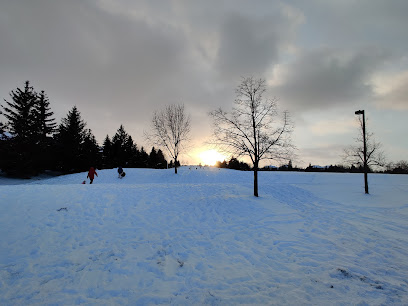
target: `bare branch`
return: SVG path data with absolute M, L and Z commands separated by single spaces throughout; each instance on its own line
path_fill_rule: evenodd
M 145 133 L 145 138 L 155 145 L 166 149 L 173 160 L 177 163 L 179 155 L 184 151 L 186 142 L 188 142 L 191 129 L 191 123 L 190 116 L 186 115 L 184 105 L 176 105 L 175 104 L 166 106 L 163 110 L 155 112 L 152 119 L 152 128 L 150 133 Z M 177 166 L 174 171 L 177 173 Z
M 282 123 L 277 122 L 276 118 L 278 115 L 276 99 L 264 99 L 263 96 L 266 91 L 266 82 L 263 78 L 257 80 L 252 77 L 242 79 L 236 90 L 237 98 L 235 99 L 231 114 L 218 109 L 209 114 L 213 120 L 213 138 L 212 143 L 224 152 L 230 153 L 236 156 L 248 156 L 252 161 L 255 175 L 254 188 L 254 194 L 257 195 L 257 178 L 256 174 L 258 169 L 259 163 L 262 159 L 280 159 L 284 158 L 289 159 L 294 147 L 292 144 L 290 135 L 293 130 L 293 126 L 290 121 L 288 112 L 284 112 Z
M 359 132 L 359 136 L 355 139 L 356 145 L 347 147 L 343 152 L 343 156 L 342 157 L 344 162 L 351 165 L 360 166 L 364 166 L 364 150 L 363 143 L 364 145 L 363 124 L 363 120 L 359 115 L 358 119 L 360 127 Z M 386 159 L 385 154 L 382 149 L 382 144 L 375 141 L 373 137 L 373 133 L 369 132 L 366 127 L 366 133 L 365 138 L 367 149 L 366 155 L 367 159 L 367 166 L 384 167 L 386 164 Z

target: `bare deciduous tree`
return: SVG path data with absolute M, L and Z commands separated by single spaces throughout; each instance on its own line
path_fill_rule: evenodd
M 385 155 L 382 149 L 382 144 L 374 140 L 373 133 L 367 131 L 365 126 L 364 117 L 359 116 L 358 118 L 360 126 L 360 132 L 359 136 L 355 139 L 357 144 L 353 146 L 352 145 L 344 149 L 343 156 L 343 160 L 348 164 L 363 167 L 365 171 L 365 192 L 368 193 L 367 173 L 370 167 L 384 167 L 386 164 L 386 160 Z M 366 144 L 366 148 L 364 148 L 364 143 Z
M 258 196 L 258 171 L 260 161 L 265 159 L 276 160 L 289 160 L 294 147 L 290 138 L 293 127 L 287 111 L 283 112 L 282 122 L 276 120 L 278 115 L 276 99 L 264 99 L 263 96 L 266 90 L 266 83 L 264 79 L 255 79 L 252 77 L 242 78 L 241 84 L 237 87 L 236 92 L 237 97 L 231 113 L 227 113 L 220 108 L 209 113 L 213 120 L 213 138 L 212 142 L 222 151 L 232 154 L 237 157 L 246 155 L 250 158 L 253 164 L 254 178 L 254 196 Z
M 179 105 L 172 104 L 165 107 L 163 110 L 155 112 L 152 119 L 152 133 L 145 133 L 146 138 L 156 145 L 166 149 L 171 157 L 175 162 L 175 172 L 177 175 L 177 170 L 178 158 L 185 148 L 185 143 L 189 140 L 189 136 L 191 128 L 190 123 L 190 116 L 185 114 L 185 109 L 183 104 Z

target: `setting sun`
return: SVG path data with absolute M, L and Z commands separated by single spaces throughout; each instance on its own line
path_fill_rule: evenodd
M 214 166 L 217 161 L 221 161 L 222 162 L 225 158 L 225 156 L 213 149 L 205 151 L 204 151 L 199 154 L 199 155 L 201 162 L 203 165 Z

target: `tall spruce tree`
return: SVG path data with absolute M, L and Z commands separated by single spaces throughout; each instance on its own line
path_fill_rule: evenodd
M 126 151 L 126 145 L 128 141 L 129 136 L 122 125 L 120 125 L 120 126 L 116 133 L 112 138 L 112 151 L 113 157 L 114 167 L 122 166 L 123 167 L 127 166 L 129 157 Z
M 67 172 L 73 172 L 87 169 L 83 165 L 84 154 L 82 147 L 86 134 L 85 128 L 86 124 L 82 119 L 79 111 L 75 105 L 68 113 L 67 117 L 63 118 L 56 135 L 56 142 L 58 158 L 57 168 L 62 171 Z
M 138 154 L 137 165 L 138 168 L 146 168 L 148 167 L 149 155 L 144 149 L 142 146 Z
M 40 172 L 47 169 L 55 168 L 55 161 L 54 146 L 52 136 L 56 129 L 56 125 L 55 118 L 53 118 L 53 113 L 50 108 L 50 103 L 48 98 L 44 91 L 41 91 L 37 96 L 37 102 L 34 108 L 35 125 L 36 133 L 36 152 L 35 156 L 37 168 Z
M 7 120 L 6 127 L 11 135 L 10 139 L 3 143 L 3 147 L 0 165 L 3 171 L 11 175 L 25 177 L 37 174 L 39 170 L 38 164 L 36 159 L 39 155 L 39 149 L 37 145 L 37 139 L 38 131 L 36 123 L 35 108 L 37 101 L 37 95 L 29 81 L 26 81 L 23 89 L 18 88 L 10 92 L 11 101 L 4 100 L 6 103 L 4 107 L 2 104 L 2 113 Z
M 43 140 L 47 139 L 47 137 L 52 135 L 55 131 L 57 125 L 54 118 L 52 117 L 54 113 L 50 109 L 50 103 L 48 98 L 44 91 L 41 91 L 37 98 L 37 102 L 34 109 L 35 115 L 35 120 L 37 127 L 37 129 L 40 139 Z
M 30 82 L 26 80 L 25 85 L 23 90 L 19 88 L 11 91 L 10 96 L 12 100 L 10 102 L 4 99 L 7 106 L 2 105 L 4 117 L 8 120 L 7 126 L 11 134 L 16 138 L 22 139 L 26 139 L 33 135 L 36 131 L 35 126 L 35 113 L 34 111 L 37 100 L 37 95 L 32 86 L 30 86 Z
M 137 148 L 131 136 L 129 135 L 128 134 L 124 147 L 124 154 L 126 162 L 126 166 L 129 167 L 135 167 L 136 165 L 137 152 Z
M 86 129 L 85 131 L 83 144 L 81 148 L 81 154 L 82 158 L 80 162 L 81 162 L 81 168 L 83 169 L 87 169 L 92 166 L 96 168 L 101 164 L 101 158 L 100 149 L 94 135 L 93 135 L 91 130 L 90 129 Z
M 157 161 L 156 168 L 164 169 L 167 168 L 167 160 L 165 158 L 163 153 L 161 149 L 160 148 L 157 152 Z
M 112 154 L 112 143 L 108 135 L 107 134 L 103 143 L 102 158 L 103 169 L 104 168 L 111 168 L 113 167 Z
M 153 146 L 149 155 L 149 161 L 148 159 L 149 168 L 156 168 L 156 167 L 158 163 L 157 157 L 157 153 L 154 147 Z

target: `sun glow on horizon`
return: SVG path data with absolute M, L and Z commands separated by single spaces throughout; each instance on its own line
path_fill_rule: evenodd
M 225 156 L 214 149 L 212 149 L 210 150 L 204 151 L 200 153 L 199 152 L 199 157 L 203 165 L 213 166 L 215 165 L 217 161 L 221 161 L 221 162 L 227 158 Z

